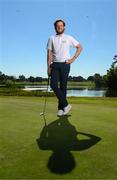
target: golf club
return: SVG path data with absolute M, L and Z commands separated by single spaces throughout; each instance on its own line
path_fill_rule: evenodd
M 47 87 L 46 91 L 44 104 L 43 108 L 43 112 L 40 113 L 40 116 L 44 116 L 45 114 L 46 106 L 47 98 L 47 94 L 49 86 L 49 82 L 50 78 L 48 75 L 47 86 Z

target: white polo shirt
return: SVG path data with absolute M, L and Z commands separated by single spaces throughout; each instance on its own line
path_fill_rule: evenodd
M 70 46 L 75 47 L 80 43 L 72 37 L 73 36 L 67 35 L 63 33 L 64 34 L 52 36 L 48 39 L 47 48 L 48 49 L 52 50 L 52 62 L 64 62 L 68 59 L 70 59 Z

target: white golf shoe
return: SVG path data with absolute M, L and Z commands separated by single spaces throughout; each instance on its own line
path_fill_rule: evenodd
M 57 115 L 60 116 L 64 115 L 64 111 L 62 110 L 58 110 L 58 111 Z
M 69 103 L 64 109 L 64 111 L 63 115 L 64 115 L 68 114 L 72 107 Z

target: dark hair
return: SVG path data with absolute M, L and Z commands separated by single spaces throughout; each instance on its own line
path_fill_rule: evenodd
M 55 21 L 54 24 L 55 30 L 58 22 L 62 22 L 65 28 L 65 22 L 63 20 L 59 19 Z

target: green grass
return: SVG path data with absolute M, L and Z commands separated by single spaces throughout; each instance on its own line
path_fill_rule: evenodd
M 43 117 L 39 115 L 43 108 L 44 98 L 36 97 L 21 97 L 1 96 L 0 99 L 0 179 L 6 179 L 52 179 L 117 179 L 117 128 L 117 98 L 86 98 L 80 97 L 81 98 L 72 97 L 67 99 L 73 105 L 70 115 L 72 116 L 64 116 L 64 118 L 59 118 L 56 116 L 57 106 L 57 101 L 56 97 L 49 97 L 47 103 L 46 116 L 45 118 L 47 125 L 45 125 Z

